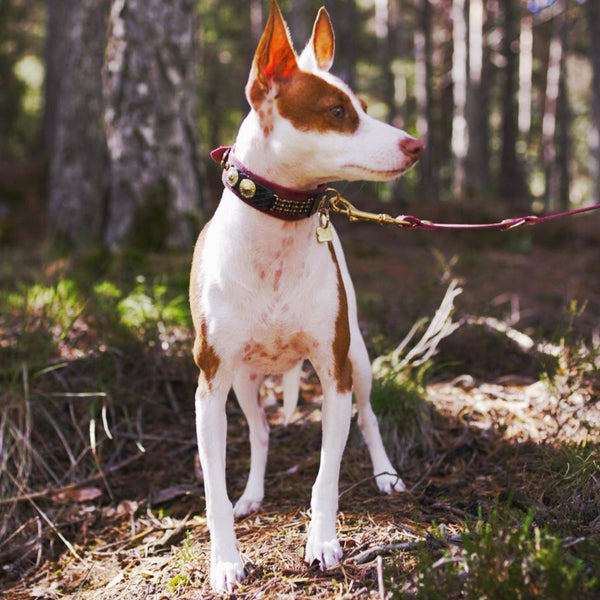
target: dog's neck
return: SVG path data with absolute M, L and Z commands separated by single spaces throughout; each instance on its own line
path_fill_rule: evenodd
M 301 191 L 314 189 L 327 182 L 319 180 L 307 178 L 295 153 L 286 151 L 286 145 L 285 136 L 276 122 L 273 128 L 265 135 L 264 125 L 262 124 L 256 111 L 252 110 L 246 117 L 240 127 L 235 143 L 235 157 L 251 171 L 257 175 L 280 186 Z
M 211 158 L 221 165 L 224 170 L 222 178 L 223 184 L 241 200 L 256 210 L 285 221 L 297 221 L 311 217 L 318 209 L 323 195 L 326 191 L 326 184 L 307 190 L 301 190 L 285 187 L 264 178 L 254 172 L 241 162 L 237 156 L 234 147 L 222 146 L 211 151 Z

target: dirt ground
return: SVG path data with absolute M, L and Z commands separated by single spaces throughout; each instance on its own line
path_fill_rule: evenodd
M 271 441 L 263 511 L 238 521 L 236 530 L 249 576 L 237 594 L 241 598 L 368 598 L 377 593 L 381 582 L 372 550 L 391 543 L 405 545 L 394 557 L 396 568 L 409 574 L 415 567 L 414 545 L 427 538 L 429 528 L 442 526 L 449 539 L 481 511 L 508 502 L 517 509 L 534 509 L 543 523 L 555 524 L 565 517 L 547 497 L 556 473 L 539 473 L 554 461 L 560 466 L 567 445 L 600 442 L 599 389 L 559 397 L 544 381 L 544 354 L 507 340 L 506 335 L 473 325 L 477 317 L 494 317 L 538 344 L 549 342 L 557 346 L 564 335 L 581 335 L 590 340 L 600 327 L 600 226 L 596 215 L 567 222 L 497 233 L 442 233 L 399 231 L 335 219 L 355 283 L 363 327 L 372 356 L 391 349 L 418 318 L 433 315 L 451 279 L 458 279 L 463 291 L 456 301 L 455 319 L 469 322 L 442 344 L 425 392 L 432 409 L 431 446 L 425 451 L 417 445 L 400 466 L 409 492 L 388 497 L 379 496 L 371 476 L 369 461 L 354 420 L 341 474 L 339 529 L 345 557 L 340 567 L 326 574 L 302 562 L 311 489 L 318 468 L 320 440 L 318 383 L 308 368 L 302 380 L 302 400 L 292 423 L 285 428 L 276 406 L 268 407 Z M 139 418 L 138 436 L 116 430 L 114 440 L 103 439 L 105 457 L 118 456 L 101 475 L 79 484 L 29 499 L 38 505 L 37 517 L 23 523 L 26 561 L 1 545 L 3 564 L 0 582 L 3 598 L 142 599 L 212 597 L 207 583 L 208 545 L 201 476 L 197 467 L 193 422 L 194 367 L 179 359 L 151 375 L 155 392 Z M 238 497 L 244 487 L 249 461 L 246 427 L 239 408 L 229 402 L 228 477 L 232 499 Z M 577 510 L 590 512 L 583 529 L 572 530 L 573 537 L 600 532 L 599 507 L 587 504 Z M 431 215 L 424 206 L 418 216 L 445 221 L 466 218 L 454 209 L 439 208 Z M 278 380 L 270 380 L 262 389 L 264 399 L 279 396 Z M 586 307 L 571 327 L 569 307 Z M 68 369 L 83 370 L 92 367 L 78 362 Z M 398 588 L 411 592 L 409 576 Z M 50 521 L 55 531 L 40 535 Z

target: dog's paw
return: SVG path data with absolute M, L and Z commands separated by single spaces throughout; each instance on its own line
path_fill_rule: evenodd
M 262 498 L 253 498 L 245 497 L 243 494 L 236 503 L 233 510 L 234 516 L 236 518 L 240 518 L 252 513 L 260 510 L 262 505 Z
M 245 576 L 245 571 L 240 559 L 232 561 L 215 561 L 211 568 L 211 585 L 214 591 L 218 593 L 232 593 L 238 582 L 242 581 Z
M 338 565 L 343 555 L 343 551 L 336 536 L 327 540 L 318 539 L 318 536 L 312 534 L 312 528 L 308 537 L 305 554 L 305 560 L 309 565 L 314 563 L 314 561 L 318 561 L 322 570 L 330 569 Z
M 377 485 L 380 491 L 385 494 L 391 494 L 395 492 L 401 492 L 406 491 L 406 486 L 400 477 L 400 476 L 395 473 L 384 472 L 377 475 L 375 477 Z

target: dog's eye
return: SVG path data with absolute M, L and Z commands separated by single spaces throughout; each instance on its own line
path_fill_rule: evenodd
M 345 114 L 344 107 L 341 105 L 337 105 L 339 106 L 335 106 L 330 109 L 330 114 L 336 119 L 343 119 Z

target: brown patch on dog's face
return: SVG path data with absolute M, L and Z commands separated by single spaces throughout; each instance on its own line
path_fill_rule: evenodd
M 255 53 L 250 75 L 246 88 L 247 97 L 251 105 L 258 113 L 264 135 L 268 136 L 273 128 L 271 120 L 266 113 L 273 101 L 280 115 L 289 120 L 298 130 L 323 132 L 330 131 L 348 134 L 354 133 L 359 126 L 359 117 L 347 93 L 316 75 L 299 68 L 286 25 L 276 2 L 272 2 L 271 12 Z M 321 9 L 317 17 L 310 43 L 313 47 L 317 66 L 323 70 L 328 70 L 333 59 L 334 38 L 330 20 L 326 10 Z
M 287 119 L 299 130 L 325 132 L 329 131 L 347 134 L 353 134 L 359 126 L 359 117 L 349 97 L 345 92 L 317 76 L 306 72 L 298 71 L 294 76 L 280 86 L 278 94 L 276 98 L 278 110 L 282 117 Z

